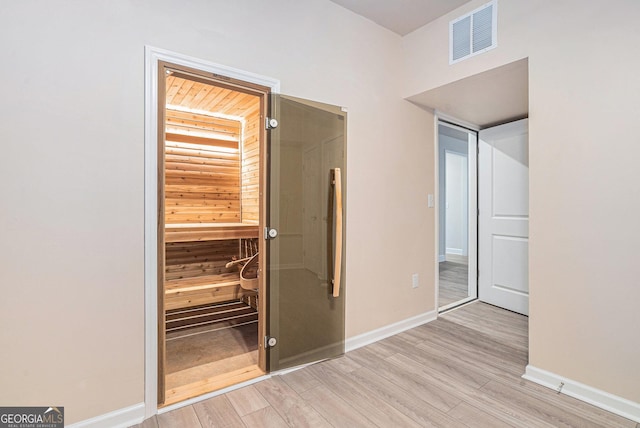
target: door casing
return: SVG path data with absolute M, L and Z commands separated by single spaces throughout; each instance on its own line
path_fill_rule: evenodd
M 164 225 L 164 220 L 160 217 L 158 208 L 161 202 L 158 197 L 160 188 L 158 184 L 161 177 L 161 166 L 158 161 L 160 154 L 158 141 L 161 136 L 159 130 L 162 124 L 159 107 L 163 95 L 159 93 L 159 73 L 163 62 L 201 73 L 209 73 L 212 79 L 218 78 L 223 82 L 233 80 L 268 88 L 273 93 L 279 93 L 281 84 L 278 80 L 161 49 L 145 46 L 145 145 L 144 204 L 145 208 L 144 227 L 144 251 L 145 363 L 145 419 L 158 413 L 158 394 L 159 323 L 162 318 L 159 309 L 162 303 L 159 298 L 158 285 L 162 278 L 159 272 L 158 254 L 161 247 L 158 238 L 160 225 Z M 219 394 L 226 390 L 221 390 L 201 397 L 200 399 Z M 261 215 L 267 211 L 261 207 Z

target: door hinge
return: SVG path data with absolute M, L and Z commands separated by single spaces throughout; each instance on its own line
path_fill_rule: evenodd
M 269 335 L 265 336 L 264 337 L 264 348 L 267 349 L 276 346 L 277 342 L 277 340 L 275 337 L 267 336 Z
M 273 239 L 277 237 L 278 233 L 277 229 L 273 228 L 265 227 L 264 230 L 264 239 L 266 240 Z
M 277 119 L 273 118 L 266 117 L 265 120 L 265 129 L 270 130 L 268 129 L 273 129 L 277 128 L 278 124 L 278 123 Z

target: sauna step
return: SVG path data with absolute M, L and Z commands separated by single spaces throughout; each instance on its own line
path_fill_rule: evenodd
M 224 274 L 203 276 L 165 281 L 165 309 L 169 310 L 192 307 L 196 307 L 200 305 L 236 301 L 240 299 L 244 296 L 255 295 L 254 291 L 243 290 L 240 286 L 240 281 L 239 272 L 233 272 Z
M 194 291 L 198 291 L 210 288 L 221 287 L 228 287 L 235 286 L 240 284 L 240 279 L 239 272 L 228 273 L 211 275 L 206 275 L 186 278 L 182 278 L 165 281 L 165 295 L 181 292 Z
M 180 337 L 185 334 L 197 334 L 203 332 L 227 328 L 248 323 L 257 322 L 258 315 L 255 309 L 243 302 L 234 302 L 225 304 L 203 305 L 187 309 L 179 309 L 167 311 L 165 317 L 165 324 L 167 335 L 167 339 L 174 339 Z
M 166 224 L 165 229 L 165 242 L 184 242 L 240 239 L 259 238 L 259 226 L 256 224 L 230 223 L 193 223 L 191 224 Z

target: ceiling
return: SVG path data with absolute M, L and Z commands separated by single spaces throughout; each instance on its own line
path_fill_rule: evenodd
M 216 86 L 204 83 L 184 77 L 179 73 L 174 72 L 166 77 L 166 104 L 194 111 L 203 111 L 230 116 L 241 117 L 247 117 L 253 114 L 258 114 L 260 107 L 259 97 L 220 86 Z
M 402 36 L 403 36 L 415 30 L 455 9 L 468 2 L 470 0 L 330 0 L 335 3 L 344 7 Z
M 240 119 L 249 120 L 259 119 L 260 109 L 260 97 L 219 86 L 211 85 L 184 77 L 177 73 L 171 73 L 166 78 L 166 89 L 165 132 L 167 141 L 197 144 L 213 145 L 237 149 L 242 129 Z
M 483 128 L 489 127 L 528 116 L 528 59 L 523 59 L 447 84 L 408 98 L 412 102 L 421 106 L 436 110 L 449 116 Z

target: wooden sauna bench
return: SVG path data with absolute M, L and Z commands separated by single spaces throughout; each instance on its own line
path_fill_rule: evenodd
M 234 239 L 251 238 L 258 238 L 259 226 L 250 224 L 238 223 L 197 223 L 193 224 L 165 224 L 165 242 L 187 242 Z
M 184 308 L 206 304 L 218 303 L 238 300 L 246 295 L 254 295 L 255 292 L 245 290 L 240 287 L 240 280 L 239 271 L 207 275 L 188 276 L 166 280 L 164 284 L 165 292 L 165 310 Z M 183 243 L 259 238 L 259 225 L 236 223 L 199 223 L 197 224 L 165 224 L 165 243 Z

